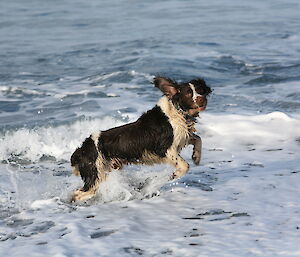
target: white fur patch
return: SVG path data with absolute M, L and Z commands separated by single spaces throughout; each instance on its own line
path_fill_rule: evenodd
M 189 83 L 189 85 L 191 89 L 193 92 L 193 100 L 197 105 L 197 102 L 196 101 L 198 96 L 202 97 L 201 96 L 203 95 L 197 93 L 195 89 L 195 86 L 193 84 Z
M 171 125 L 173 129 L 174 139 L 170 151 L 180 152 L 183 147 L 188 143 L 189 135 L 188 126 L 187 126 L 185 118 L 181 112 L 176 109 L 171 101 L 165 96 L 159 100 L 158 105 L 169 119 Z
M 97 148 L 98 144 L 98 142 L 101 132 L 94 132 L 93 134 L 92 132 L 91 139 L 93 140 L 97 150 L 98 150 L 98 146 Z
M 96 132 L 91 135 L 92 140 L 93 140 L 98 153 L 98 156 L 96 160 L 95 164 L 97 168 L 98 173 L 100 181 L 102 181 L 106 179 L 106 171 L 109 171 L 109 167 L 106 165 L 105 165 L 106 163 L 103 157 L 101 152 L 100 152 L 98 148 L 98 144 L 99 138 L 101 134 L 101 132 Z

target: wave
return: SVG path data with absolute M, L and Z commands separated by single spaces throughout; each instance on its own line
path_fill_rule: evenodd
M 46 92 L 39 89 L 31 89 L 22 87 L 14 86 L 0 86 L 0 96 L 3 96 L 9 98 L 13 97 L 14 98 L 23 98 L 42 97 L 50 95 Z
M 140 83 L 152 81 L 152 80 L 154 76 L 147 73 L 138 72 L 134 70 L 129 70 L 131 71 L 117 71 L 103 74 L 103 73 L 99 74 L 95 74 L 90 76 L 79 79 L 79 81 L 83 82 L 88 83 L 93 86 L 96 86 L 100 84 L 100 85 L 104 83 L 130 83 L 128 82 L 135 83 Z
M 282 112 L 272 112 L 272 113 L 256 115 L 238 115 L 234 114 L 226 115 L 216 115 L 204 114 L 203 117 L 204 122 L 201 126 L 201 129 L 204 133 L 207 141 L 207 145 L 212 148 L 218 148 L 227 149 L 228 151 L 240 154 L 243 150 L 247 155 L 247 150 L 255 148 L 256 150 L 267 151 L 271 149 L 297 149 L 300 147 L 299 143 L 300 135 L 298 127 L 300 126 L 300 117 L 296 116 L 292 117 Z
M 111 117 L 106 117 L 101 119 L 78 121 L 70 125 L 63 125 L 56 127 L 41 127 L 32 129 L 22 128 L 15 131 L 6 132 L 0 136 L 0 160 L 14 161 L 27 160 L 31 162 L 35 162 L 49 158 L 50 159 L 54 157 L 55 160 L 68 160 L 73 151 L 78 147 L 79 147 L 83 140 L 95 131 L 102 130 L 122 124 L 123 123 Z
M 297 143 L 300 138 L 300 134 L 298 129 L 300 125 L 299 117 L 291 117 L 281 112 L 274 112 L 269 114 L 257 115 L 240 115 L 203 114 L 200 122 L 197 126 L 204 139 L 208 141 L 205 145 L 212 148 L 226 147 L 228 149 L 235 149 L 239 146 L 254 145 L 263 149 L 272 149 L 284 144 L 288 146 Z M 24 128 L 4 133 L 0 137 L 0 160 L 5 161 L 15 161 L 26 160 L 30 162 L 36 162 L 44 160 L 68 160 L 75 149 L 81 145 L 82 141 L 92 133 L 99 130 L 103 130 L 123 124 L 123 122 L 110 117 L 99 119 L 77 121 L 71 124 L 63 125 L 55 127 L 40 127 L 32 129 Z

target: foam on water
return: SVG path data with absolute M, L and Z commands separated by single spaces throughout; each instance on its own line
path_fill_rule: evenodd
M 100 188 L 96 198 L 84 204 L 68 204 L 70 193 L 82 184 L 80 178 L 72 176 L 68 163 L 59 165 L 54 162 L 38 162 L 36 166 L 29 167 L 25 165 L 14 166 L 1 165 L 1 181 L 3 186 L 1 192 L 1 209 L 6 210 L 13 201 L 19 201 L 16 215 L 13 206 L 1 225 L 1 247 L 16 257 L 25 251 L 65 256 L 73 253 L 83 256 L 87 248 L 83 245 L 89 245 L 89 254 L 99 253 L 110 256 L 126 256 L 132 254 L 141 254 L 146 255 L 167 253 L 177 256 L 197 256 L 200 250 L 204 256 L 222 256 L 224 245 L 220 243 L 220 234 L 226 244 L 228 256 L 250 256 L 254 254 L 258 256 L 288 256 L 298 252 L 297 213 L 299 209 L 299 188 L 296 181 L 299 174 L 299 131 L 300 120 L 298 116 L 292 117 L 280 112 L 261 115 L 223 115 L 203 114 L 197 128 L 202 136 L 204 147 L 202 165 L 198 167 L 191 164 L 190 171 L 185 177 L 176 183 L 167 184 L 168 175 L 172 172 L 172 168 L 163 166 L 126 166 L 124 170 L 112 172 Z M 74 134 L 83 137 L 80 127 L 105 126 L 98 120 L 64 126 L 65 137 L 69 138 Z M 183 157 L 191 163 L 191 147 L 182 152 Z M 59 145 L 67 157 L 72 147 L 64 143 Z M 45 133 L 49 128 L 43 128 L 44 132 L 39 132 L 41 142 L 52 133 Z M 35 151 L 27 155 L 33 160 L 38 160 L 39 155 Z M 286 244 L 280 248 L 280 242 L 284 237 Z M 62 131 L 62 127 L 50 129 L 57 129 L 55 135 Z M 5 166 L 12 172 L 3 173 Z M 74 146 L 80 142 L 79 138 L 73 142 Z M 8 193 L 15 187 L 19 188 L 13 193 Z M 106 125 L 110 122 L 115 124 L 112 119 L 107 119 Z M 17 242 L 19 247 L 11 247 Z M 41 153 L 49 154 L 47 149 Z M 24 148 L 21 144 L 19 152 Z
M 64 125 L 56 127 L 43 127 L 32 129 L 21 128 L 16 131 L 7 132 L 1 135 L 0 140 L 0 160 L 6 160 L 15 157 L 22 159 L 23 158 L 31 162 L 39 161 L 42 156 L 52 156 L 59 160 L 68 160 L 75 148 L 80 146 L 84 139 L 94 132 L 110 128 L 122 124 L 121 122 L 109 117 L 102 119 L 88 120 L 78 121 L 70 125 Z
M 266 150 L 274 147 L 281 148 L 284 146 L 292 147 L 297 145 L 297 139 L 299 139 L 299 132 L 297 128 L 300 124 L 298 118 L 293 118 L 281 112 L 273 112 L 273 113 L 257 115 L 256 116 L 250 115 L 245 116 L 243 115 L 220 115 L 220 119 L 216 118 L 219 115 L 213 115 L 203 114 L 203 119 L 205 119 L 202 129 L 205 128 L 206 132 L 210 134 L 213 137 L 216 133 L 222 140 L 222 146 L 230 148 L 237 148 L 254 145 L 260 150 Z

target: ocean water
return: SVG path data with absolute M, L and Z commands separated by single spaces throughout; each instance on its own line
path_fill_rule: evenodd
M 12 0 L 0 3 L 0 256 L 64 256 L 283 256 L 300 256 L 300 199 L 300 130 L 300 2 L 295 0 L 214 1 L 178 0 L 153 1 L 61 0 L 46 1 L 30 0 Z M 101 186 L 96 198 L 88 202 L 72 204 L 68 201 L 73 191 L 81 186 L 81 180 L 71 174 L 69 159 L 74 150 L 94 131 L 102 130 L 136 120 L 143 112 L 153 107 L 162 94 L 150 83 L 155 75 L 165 75 L 181 82 L 202 76 L 214 90 L 208 101 L 208 107 L 198 120 L 197 129 L 203 141 L 203 155 L 200 167 L 193 165 L 191 158 L 192 150 L 190 146 L 183 150 L 182 155 L 190 164 L 190 171 L 184 178 L 171 183 L 166 180 L 173 168 L 164 165 L 150 166 L 128 166 L 121 172 L 113 172 Z M 150 183 L 140 190 L 139 185 L 150 178 Z

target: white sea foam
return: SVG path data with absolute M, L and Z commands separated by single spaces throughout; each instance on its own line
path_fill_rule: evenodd
M 16 131 L 7 132 L 1 135 L 0 140 L 0 160 L 7 160 L 11 155 L 20 156 L 32 161 L 37 161 L 41 156 L 46 155 L 54 156 L 58 159 L 63 159 L 67 160 L 72 151 L 81 144 L 84 138 L 88 137 L 93 132 L 110 128 L 122 124 L 122 122 L 109 117 L 101 119 L 78 121 L 70 125 L 63 125 L 56 127 L 43 127 L 31 129 L 23 128 Z M 280 112 L 275 112 L 269 114 L 252 116 L 234 115 L 217 115 L 203 114 L 202 119 L 206 121 L 201 126 L 199 130 L 214 138 L 218 136 L 221 140 L 222 145 L 230 148 L 248 145 L 252 144 L 261 149 L 267 149 L 275 146 L 279 147 L 283 144 L 288 144 L 295 145 L 295 139 L 300 136 L 297 129 L 300 124 L 299 120 Z
M 53 156 L 59 160 L 63 159 L 67 161 L 76 147 L 79 147 L 83 140 L 93 132 L 110 128 L 121 124 L 121 122 L 109 117 L 105 117 L 107 118 L 90 120 L 78 121 L 71 125 L 64 125 L 56 127 L 42 127 L 31 129 L 23 128 L 16 131 L 6 132 L 0 136 L 0 159 L 4 160 L 8 159 L 12 156 L 17 156 L 35 162 L 44 155 Z
M 10 86 L 0 86 L 0 95 L 8 95 L 10 94 L 14 96 L 15 97 L 23 97 L 27 95 L 39 96 L 43 96 L 47 93 L 40 90 L 31 89 L 22 87 Z
M 235 115 L 220 115 L 219 117 L 214 115 L 203 114 L 203 120 L 206 120 L 201 129 L 205 128 L 205 133 L 209 133 L 212 137 L 216 135 L 223 139 L 219 142 L 224 146 L 227 146 L 231 148 L 239 146 L 244 146 L 248 144 L 252 144 L 262 149 L 279 147 L 283 144 L 288 145 L 293 145 L 297 142 L 295 141 L 299 136 L 299 132 L 297 128 L 300 124 L 300 122 L 297 118 L 293 118 L 281 112 L 275 112 L 271 113 L 253 116 Z
M 172 172 L 172 168 L 164 166 L 130 166 L 121 171 L 112 172 L 100 188 L 97 197 L 86 205 L 71 205 L 66 202 L 72 191 L 82 183 L 79 177 L 53 176 L 52 167 L 58 171 L 59 167 L 41 165 L 39 173 L 22 172 L 22 167 L 18 169 L 10 167 L 12 173 L 5 173 L 1 165 L 1 205 L 9 205 L 5 201 L 9 190 L 14 190 L 14 186 L 18 187 L 17 193 L 9 195 L 12 199 L 19 193 L 19 201 L 28 203 L 20 208 L 21 212 L 5 219 L 6 225 L 1 225 L 1 249 L 10 256 L 22 256 L 23 252 L 40 253 L 50 256 L 79 256 L 100 254 L 104 256 L 128 256 L 140 254 L 147 256 L 168 254 L 176 256 L 223 256 L 243 256 L 297 256 L 300 252 L 298 245 L 299 233 L 299 223 L 298 216 L 300 209 L 298 179 L 300 173 L 299 168 L 299 132 L 300 118 L 277 112 L 261 115 L 216 115 L 204 113 L 197 127 L 203 139 L 203 154 L 202 165 L 198 167 L 191 164 L 190 172 L 178 183 L 166 184 L 168 175 Z M 94 128 L 117 124 L 113 119 L 81 122 L 56 128 L 43 128 L 38 132 L 39 140 L 28 140 L 36 144 L 57 143 L 66 157 L 85 136 L 80 127 L 88 128 L 91 132 Z M 183 157 L 191 163 L 191 148 L 189 147 L 182 152 Z M 209 178 L 211 190 L 201 190 L 201 183 L 207 183 Z M 72 135 L 77 135 L 71 146 L 60 141 L 70 140 Z M 56 134 L 65 134 L 65 140 L 54 140 Z M 38 154 L 34 151 L 27 155 L 35 159 Z M 159 190 L 161 194 L 157 197 L 150 197 Z M 50 153 L 45 146 L 41 152 Z M 38 133 L 30 131 L 25 135 Z M 25 147 L 21 143 L 19 151 Z M 48 142 L 44 137 L 51 138 Z M 14 174 L 13 180 L 8 179 Z M 3 138 L 8 141 L 9 136 Z

